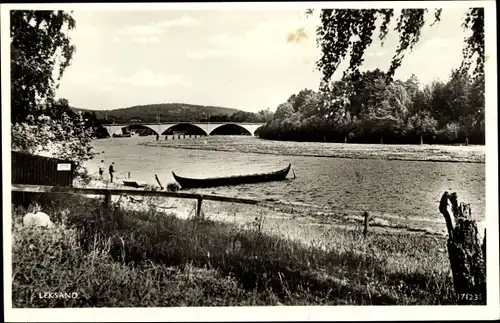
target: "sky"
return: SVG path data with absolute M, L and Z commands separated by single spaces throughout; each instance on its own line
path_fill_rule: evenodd
M 267 108 L 274 110 L 290 96 L 305 88 L 318 90 L 321 74 L 314 66 L 321 53 L 316 44 L 315 29 L 319 22 L 317 14 L 307 18 L 302 10 L 209 10 L 93 11 L 81 9 L 73 13 L 77 28 L 69 33 L 77 49 L 71 64 L 64 73 L 56 96 L 67 98 L 72 106 L 85 109 L 98 110 L 124 108 L 136 105 L 163 103 L 180 103 L 221 106 L 254 112 Z M 464 37 L 468 34 L 460 27 L 467 7 L 443 9 L 441 21 L 432 27 L 428 24 L 423 28 L 420 40 L 412 52 L 407 54 L 396 74 L 396 78 L 406 80 L 414 73 L 424 85 L 438 79 L 446 81 L 452 69 L 460 65 Z M 397 32 L 390 32 L 383 47 L 377 38 L 365 53 L 363 70 L 379 68 L 387 72 L 398 41 Z M 335 77 L 341 77 L 342 64 Z

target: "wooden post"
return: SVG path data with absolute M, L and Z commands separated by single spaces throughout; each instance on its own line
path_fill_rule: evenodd
M 366 237 L 368 232 L 369 226 L 369 217 L 370 219 L 369 213 L 365 211 L 363 215 L 364 217 L 364 226 L 363 233 L 364 237 Z
M 130 179 L 130 172 L 128 172 L 128 179 Z
M 180 139 L 180 134 L 178 134 L 178 139 Z
M 203 197 L 204 196 L 200 195 L 197 200 L 197 204 L 196 219 L 200 219 L 201 217 L 201 209 L 202 205 Z
M 158 174 L 155 174 L 155 178 L 159 185 L 162 191 L 164 189 L 157 175 Z
M 457 295 L 459 305 L 472 304 L 486 304 L 486 261 L 484 255 L 486 248 L 486 240 L 484 237 L 482 246 L 478 234 L 478 230 L 476 221 L 472 220 L 470 204 L 462 203 L 458 204 L 457 194 L 445 192 L 442 197 L 439 206 L 440 211 L 445 218 L 448 234 L 447 248 L 454 281 L 454 288 Z
M 111 191 L 107 190 L 104 196 L 103 208 L 103 212 L 101 216 L 107 216 L 109 209 L 110 211 L 111 201 Z
M 168 135 L 169 134 L 165 135 L 165 140 L 168 140 Z
M 184 140 L 186 138 L 186 134 L 184 132 L 183 136 Z
M 294 169 L 292 169 L 293 175 L 294 175 L 293 179 L 296 179 L 296 175 Z

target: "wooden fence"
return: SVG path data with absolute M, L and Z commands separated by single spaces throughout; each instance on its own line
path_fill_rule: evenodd
M 56 186 L 62 186 L 71 187 L 73 182 L 75 165 L 72 161 L 46 157 L 15 151 L 11 151 L 12 184 L 19 184 L 43 185 Z
M 106 203 L 109 203 L 111 195 L 126 195 L 145 196 L 168 197 L 172 198 L 195 199 L 197 200 L 197 217 L 199 217 L 201 213 L 201 205 L 203 200 L 226 202 L 257 205 L 266 203 L 266 201 L 251 199 L 231 197 L 215 195 L 209 195 L 190 193 L 179 192 L 157 191 L 122 189 L 89 188 L 62 187 L 52 186 L 32 185 L 20 184 L 12 184 L 12 192 L 45 193 L 63 193 L 89 195 L 104 195 Z

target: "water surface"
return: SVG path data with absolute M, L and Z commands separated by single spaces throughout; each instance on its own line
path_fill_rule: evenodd
M 114 161 L 118 179 L 125 179 L 130 171 L 132 179 L 156 185 L 155 174 L 157 174 L 163 185 L 173 182 L 172 171 L 181 176 L 199 178 L 268 172 L 277 170 L 287 166 L 291 162 L 297 178 L 286 181 L 192 190 L 189 191 L 263 199 L 270 198 L 286 202 L 310 205 L 313 209 L 332 210 L 368 211 L 382 214 L 387 217 L 406 217 L 426 219 L 434 221 L 442 221 L 442 217 L 438 210 L 438 203 L 443 191 L 456 191 L 461 201 L 471 203 L 473 213 L 476 218 L 483 219 L 485 206 L 485 163 L 462 163 L 340 158 L 280 155 L 173 148 L 139 145 L 145 141 L 154 141 L 154 137 L 138 137 L 134 138 L 111 138 L 94 141 L 95 150 L 102 153 L 86 164 L 92 174 L 97 172 L 97 166 L 102 158 L 108 164 Z M 233 145 L 238 145 L 238 138 L 233 137 Z M 292 170 L 288 177 L 293 178 Z M 257 138 L 254 144 L 258 144 Z

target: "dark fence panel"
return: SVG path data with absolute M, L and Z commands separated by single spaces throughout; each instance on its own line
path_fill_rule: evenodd
M 25 153 L 12 151 L 12 184 L 27 184 L 38 185 L 59 186 L 72 187 L 75 164 L 71 161 L 34 155 Z

